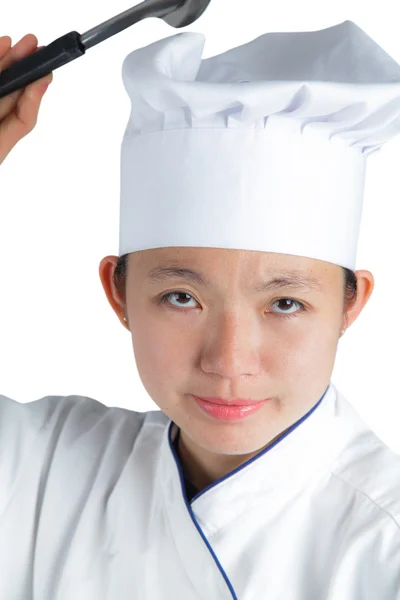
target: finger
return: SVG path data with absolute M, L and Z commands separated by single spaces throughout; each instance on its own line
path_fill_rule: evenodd
M 17 104 L 15 111 L 7 116 L 0 124 L 0 140 L 3 140 L 3 147 L 0 141 L 0 155 L 4 159 L 13 147 L 36 126 L 40 104 L 46 90 L 43 87 L 43 82 L 49 79 L 49 75 L 31 84 L 25 89 Z
M 32 130 L 36 124 L 39 108 L 43 97 L 51 81 L 49 76 L 40 79 L 27 86 L 23 94 L 18 101 L 14 113 L 20 127 L 28 132 Z
M 12 45 L 12 41 L 10 36 L 3 36 L 1 37 L 0 38 L 0 60 L 2 59 L 4 55 L 8 52 Z
M 0 122 L 13 110 L 23 93 L 24 89 L 19 89 L 0 100 Z M 32 34 L 28 34 L 11 50 L 16 55 L 17 59 L 21 58 L 20 53 L 24 54 L 33 47 L 33 42 L 25 39 Z M 4 62 L 7 69 L 10 65 L 9 56 Z M 51 82 L 53 78 L 53 74 L 52 73 L 47 76 Z M 40 46 L 32 50 L 37 51 L 45 46 Z M 13 61 L 13 58 L 11 58 L 11 65 Z M 29 53 L 33 53 L 31 49 Z M 35 39 L 35 36 L 31 36 Z
M 27 34 L 14 46 L 8 49 L 8 50 L 0 60 L 0 72 L 5 70 L 20 59 L 32 53 L 36 49 L 37 43 L 37 38 L 32 34 Z M 23 93 L 23 89 L 16 91 L 0 100 L 0 121 L 2 121 L 12 110 Z
M 38 39 L 32 34 L 27 34 L 12 47 L 8 50 L 4 56 L 0 60 L 0 72 L 6 69 L 12 64 L 23 58 L 27 56 L 37 49 Z
M 17 103 L 17 102 L 22 95 L 25 89 L 20 89 L 8 95 L 0 100 L 0 123 L 6 116 L 12 112 Z

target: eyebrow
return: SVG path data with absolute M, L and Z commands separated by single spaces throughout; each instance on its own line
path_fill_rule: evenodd
M 274 289 L 284 288 L 322 290 L 320 279 L 292 270 L 283 269 L 274 277 L 266 281 L 258 283 L 252 287 L 252 291 L 259 293 Z M 155 283 L 164 282 L 171 279 L 183 279 L 202 286 L 214 289 L 215 285 L 199 271 L 195 269 L 186 267 L 178 266 L 174 264 L 168 264 L 170 265 L 158 266 L 150 270 L 147 275 L 151 283 Z

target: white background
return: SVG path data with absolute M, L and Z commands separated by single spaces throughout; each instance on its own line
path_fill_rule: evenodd
M 97 271 L 102 257 L 118 253 L 119 217 L 119 162 L 121 142 L 131 107 L 122 82 L 121 71 L 123 59 L 133 50 L 184 30 L 206 33 L 204 58 L 241 44 L 269 31 L 313 31 L 351 19 L 400 63 L 400 39 L 398 33 L 398 5 L 392 0 L 374 2 L 339 0 L 332 2 L 286 0 L 280 3 L 263 0 L 212 0 L 205 14 L 191 26 L 177 31 L 159 19 L 146 19 L 92 48 L 83 56 L 54 72 L 54 80 L 44 99 L 35 130 L 15 147 L 0 169 L 0 247 L 1 267 L 0 356 L 0 393 L 23 403 L 48 395 L 81 395 L 93 397 L 109 406 L 119 406 L 140 411 L 159 409 L 146 393 L 137 372 L 129 332 L 122 327 L 108 303 Z M 400 191 L 399 173 L 400 139 L 399 135 L 369 158 L 364 205 L 356 268 L 372 271 L 376 288 L 361 315 L 340 340 L 332 381 L 380 437 L 400 454 L 400 394 L 398 386 L 399 359 L 398 340 L 400 332 L 398 250 L 400 215 L 398 204 Z M 42 46 L 72 30 L 82 33 L 132 6 L 127 0 L 107 2 L 72 0 L 56 4 L 49 0 L 3 2 L 0 11 L 0 35 L 11 35 L 14 44 L 27 33 L 35 34 Z

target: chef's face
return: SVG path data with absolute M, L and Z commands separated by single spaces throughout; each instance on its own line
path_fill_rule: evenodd
M 355 320 L 372 291 L 372 275 L 366 271 L 356 273 L 367 274 L 367 279 L 360 279 L 359 299 L 345 319 L 344 306 L 344 275 L 341 267 L 330 263 L 297 256 L 263 252 L 187 247 L 154 249 L 130 254 L 126 290 L 127 313 L 138 371 L 146 391 L 163 412 L 174 421 L 194 444 L 217 454 L 240 455 L 257 452 L 300 418 L 320 399 L 329 383 L 341 330 Z M 259 411 L 239 421 L 223 422 L 205 413 L 194 400 L 193 395 L 229 399 L 270 399 Z M 204 284 L 182 273 L 151 277 L 151 270 L 168 267 L 197 270 L 208 283 Z M 274 285 L 257 291 L 256 287 L 272 279 L 293 277 L 294 281 Z

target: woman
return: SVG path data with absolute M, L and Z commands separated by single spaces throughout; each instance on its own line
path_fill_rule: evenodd
M 104 406 L 92 399 L 78 396 L 48 397 L 23 405 L 0 395 L 0 466 L 0 597 L 137 599 L 201 598 L 230 599 L 400 600 L 400 459 L 367 427 L 330 381 L 339 337 L 356 320 L 373 292 L 373 275 L 367 270 L 352 272 L 336 262 L 283 252 L 258 252 L 200 244 L 149 243 L 146 250 L 128 251 L 135 236 L 124 230 L 120 255 L 105 257 L 100 264 L 100 276 L 108 301 L 120 320 L 130 331 L 139 372 L 146 389 L 161 410 L 142 413 Z M 126 64 L 125 82 L 133 96 L 138 91 L 136 116 L 179 96 L 161 92 L 167 71 L 181 94 L 188 71 L 206 79 L 210 73 L 198 69 L 201 41 L 196 34 L 186 34 L 133 53 Z M 42 94 L 36 85 L 33 101 L 27 89 L 18 99 L 0 101 L 2 159 L 35 124 Z M 126 135 L 123 158 L 126 177 L 134 176 L 125 190 L 127 204 L 141 173 L 126 158 L 133 135 Z M 129 223 L 148 233 L 143 225 L 147 202 Z M 160 71 L 143 81 L 142 59 Z M 232 408 L 241 400 L 256 404 L 255 410 Z M 191 222 L 187 214 L 186 227 L 196 227 L 202 213 Z M 208 182 L 212 177 L 205 168 L 199 175 Z M 201 88 L 196 85 L 193 103 L 198 101 Z M 345 37 L 349 31 L 342 26 L 336 32 Z M 144 174 L 150 190 L 157 185 Z M 158 150 L 149 144 L 149 157 Z M 350 27 L 350 37 L 360 33 Z M 164 167 L 169 159 L 164 148 Z

